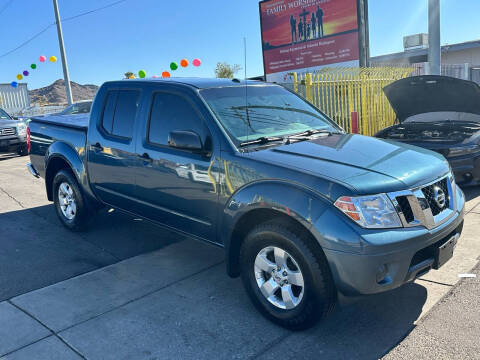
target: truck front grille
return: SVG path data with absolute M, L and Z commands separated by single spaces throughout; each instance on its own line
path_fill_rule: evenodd
M 15 128 L 4 128 L 0 129 L 0 136 L 8 136 L 15 135 L 16 131 L 15 132 Z
M 403 226 L 408 227 L 423 225 L 429 229 L 436 227 L 450 218 L 455 213 L 455 193 L 456 189 L 453 177 L 450 173 L 449 175 L 433 183 L 411 190 L 389 193 L 388 195 L 394 204 L 402 222 Z M 441 200 L 443 194 L 444 204 Z
M 449 207 L 449 195 L 447 183 L 447 179 L 445 178 L 438 182 L 429 186 L 422 188 L 422 191 L 431 209 L 433 215 L 435 216 L 437 215 Z M 435 188 L 437 187 L 441 189 L 445 195 L 445 205 L 441 208 L 437 203 L 435 199 Z
M 400 196 L 396 198 L 404 216 L 407 222 L 410 223 L 414 220 L 414 215 L 408 200 L 407 196 Z

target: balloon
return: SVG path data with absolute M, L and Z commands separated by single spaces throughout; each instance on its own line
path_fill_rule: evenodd
M 146 76 L 146 72 L 143 70 L 139 70 L 138 75 L 140 78 L 145 78 Z
M 197 58 L 193 60 L 192 63 L 195 67 L 197 67 L 201 65 L 201 60 Z
M 50 56 L 49 61 L 52 62 L 56 62 L 57 60 L 58 59 L 54 56 Z
M 188 65 L 188 61 L 187 59 L 183 59 L 180 61 L 180 65 L 183 67 L 187 67 Z
M 16 78 L 19 80 L 22 80 L 23 78 L 24 77 L 20 74 L 17 74 Z
M 174 71 L 178 69 L 178 64 L 175 62 L 171 62 L 170 64 L 170 68 L 173 72 Z
M 31 69 L 36 69 L 37 65 L 34 63 L 33 63 L 30 65 Z
M 42 55 L 39 57 L 39 61 L 41 62 L 45 62 L 46 60 L 46 56 Z
M 158 78 L 158 76 L 157 75 L 153 75 L 152 78 Z
M 163 73 L 162 71 L 162 77 L 165 78 L 169 78 L 171 76 L 169 72 L 168 71 L 164 71 Z
M 18 83 L 14 81 L 12 83 L 11 81 L 11 85 L 14 89 L 15 88 L 18 86 Z
M 25 76 L 29 76 L 29 72 L 26 70 L 24 71 L 23 72 L 24 77 Z

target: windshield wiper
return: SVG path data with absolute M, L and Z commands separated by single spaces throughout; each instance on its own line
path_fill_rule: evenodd
M 256 144 L 263 145 L 261 144 L 266 144 L 270 142 L 282 141 L 285 139 L 282 137 L 267 137 L 263 136 L 265 137 L 261 137 L 254 140 L 246 141 L 240 143 L 239 146 L 239 147 L 243 147 Z
M 328 136 L 339 132 L 333 132 L 329 130 L 321 129 L 323 130 L 317 129 L 309 129 L 311 130 L 304 131 L 299 133 L 288 135 L 286 144 L 290 144 L 291 140 L 295 140 L 299 141 L 308 140 L 314 135 L 320 134 L 324 134 Z
M 294 137 L 292 138 L 299 137 L 308 137 L 317 134 L 326 134 L 331 135 L 333 132 L 329 130 L 321 129 L 311 129 L 298 133 L 289 135 L 288 138 Z

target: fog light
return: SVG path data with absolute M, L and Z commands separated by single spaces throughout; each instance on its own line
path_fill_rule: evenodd
M 376 280 L 378 284 L 380 284 L 385 282 L 388 280 L 386 279 L 388 272 L 388 266 L 385 264 L 383 264 L 377 269 Z

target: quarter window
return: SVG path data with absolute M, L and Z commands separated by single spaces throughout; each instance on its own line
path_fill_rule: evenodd
M 132 138 L 135 119 L 138 107 L 139 91 L 133 90 L 119 90 L 117 91 L 111 91 L 107 93 L 105 105 L 102 118 L 102 127 L 108 134 L 128 138 Z

